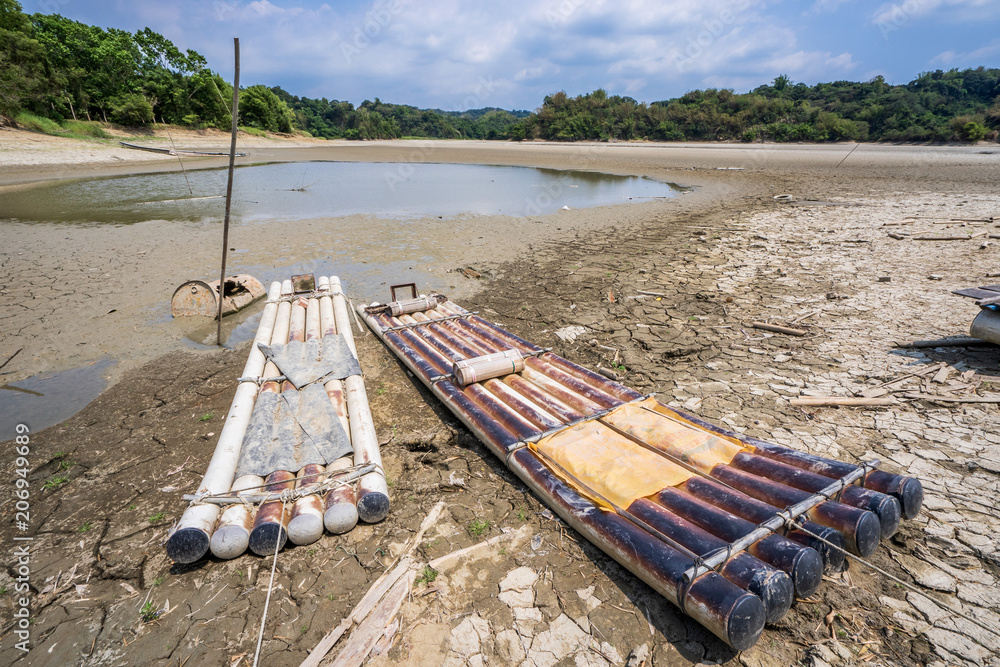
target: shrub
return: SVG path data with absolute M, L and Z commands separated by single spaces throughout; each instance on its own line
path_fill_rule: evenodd
M 31 131 L 54 135 L 62 132 L 62 128 L 56 122 L 51 119 L 42 117 L 26 112 L 20 112 L 14 119 L 16 124 L 22 128 Z

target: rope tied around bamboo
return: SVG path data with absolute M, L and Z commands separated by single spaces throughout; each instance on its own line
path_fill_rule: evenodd
M 369 463 L 359 466 L 354 466 L 338 472 L 337 476 L 328 478 L 319 482 L 303 485 L 293 489 L 284 489 L 278 493 L 249 494 L 245 491 L 256 489 L 262 489 L 278 484 L 274 483 L 260 485 L 243 490 L 236 495 L 228 494 L 215 495 L 201 494 L 187 494 L 182 496 L 182 500 L 188 500 L 191 506 L 208 504 L 221 505 L 239 504 L 250 505 L 256 505 L 273 501 L 292 502 L 306 496 L 321 494 L 340 487 L 351 486 L 359 479 L 366 474 L 377 471 L 384 474 L 380 466 L 374 463 Z M 328 473 L 318 473 L 314 476 Z

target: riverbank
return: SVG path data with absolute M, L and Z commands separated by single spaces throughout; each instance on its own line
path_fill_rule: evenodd
M 895 406 L 861 409 L 797 408 L 787 401 L 796 395 L 849 394 L 939 362 L 958 374 L 1000 377 L 1000 353 L 996 347 L 899 351 L 895 340 L 964 334 L 977 309 L 948 290 L 983 284 L 997 266 L 998 246 L 986 240 L 924 242 L 888 237 L 889 231 L 999 233 L 994 222 L 948 222 L 1000 217 L 998 158 L 974 148 L 859 147 L 839 166 L 852 146 L 578 145 L 395 142 L 332 144 L 313 149 L 275 149 L 271 158 L 514 164 L 641 174 L 697 188 L 673 200 L 560 213 L 530 220 L 493 217 L 449 224 L 420 221 L 419 266 L 375 242 L 352 246 L 351 262 L 371 274 L 351 296 L 385 299 L 386 283 L 418 278 L 422 288 L 439 288 L 525 337 L 588 366 L 614 367 L 624 382 L 738 431 L 849 462 L 878 456 L 886 469 L 918 475 L 929 494 L 924 513 L 878 550 L 874 563 L 993 628 L 998 624 L 1000 461 L 996 405 L 902 401 Z M 26 347 L 5 371 L 33 373 L 77 347 L 79 362 L 125 347 L 132 361 L 119 382 L 70 421 L 33 436 L 32 449 L 36 607 L 33 639 L 39 656 L 69 664 L 241 664 L 252 660 L 271 564 L 251 556 L 179 567 L 167 562 L 160 543 L 205 469 L 247 348 L 235 352 L 183 351 L 172 322 L 143 324 L 146 309 L 213 257 L 215 227 L 160 237 L 154 225 L 111 228 L 4 227 L 5 313 L 17 312 L 24 334 L 5 323 L 3 333 Z M 265 664 L 296 664 L 348 612 L 435 503 L 443 499 L 448 509 L 418 554 L 429 559 L 511 530 L 509 542 L 419 588 L 403 612 L 399 632 L 373 664 L 541 664 L 619 665 L 644 645 L 655 665 L 711 661 L 742 665 L 833 664 L 995 664 L 998 638 L 859 565 L 833 576 L 743 655 L 734 653 L 564 526 L 400 368 L 372 336 L 359 336 L 360 353 L 395 507 L 386 522 L 281 553 L 265 634 Z M 316 247 L 287 238 L 262 245 L 257 237 L 233 241 L 263 267 L 279 265 L 278 257 L 326 267 L 340 221 L 316 220 L 305 227 Z M 26 297 L 33 279 L 43 302 L 45 285 L 65 286 L 81 324 Z M 750 328 L 757 321 L 800 322 L 810 335 L 793 339 Z M 553 331 L 569 324 L 588 329 L 574 343 L 559 341 Z M 516 571 L 517 598 L 498 598 L 499 583 Z M 166 613 L 145 624 L 137 612 L 147 598 Z M 447 269 L 470 264 L 487 279 L 468 278 Z M 7 663 L 17 659 L 8 634 L 0 648 Z M 485 534 L 468 529 L 473 518 L 489 521 Z M 381 241 L 399 231 L 389 227 L 372 230 Z M 12 480 L 13 457 L 7 455 L 1 469 Z M 68 479 L 42 491 L 42 485 L 60 475 Z M 997 393 L 991 379 L 978 392 Z

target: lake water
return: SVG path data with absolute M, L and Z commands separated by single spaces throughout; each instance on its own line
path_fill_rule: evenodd
M 311 162 L 266 164 L 238 167 L 235 177 L 232 211 L 235 221 L 284 220 L 361 215 L 403 220 L 435 216 L 486 215 L 537 216 L 554 212 L 564 207 L 585 208 L 671 197 L 681 191 L 677 186 L 643 177 L 522 167 L 445 164 Z M 0 218 L 34 222 L 89 222 L 123 224 L 155 220 L 211 220 L 223 217 L 227 173 L 224 168 L 53 182 L 0 195 Z

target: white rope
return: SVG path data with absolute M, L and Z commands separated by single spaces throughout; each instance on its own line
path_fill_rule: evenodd
M 276 568 L 277 556 L 281 545 L 280 534 L 282 529 L 279 523 L 279 531 L 275 546 L 275 551 L 273 555 L 273 561 L 269 584 L 262 617 L 253 665 L 253 667 L 258 667 L 259 660 L 266 620 L 272 591 Z M 287 507 L 283 501 L 282 510 L 282 518 L 284 518 L 284 513 Z

